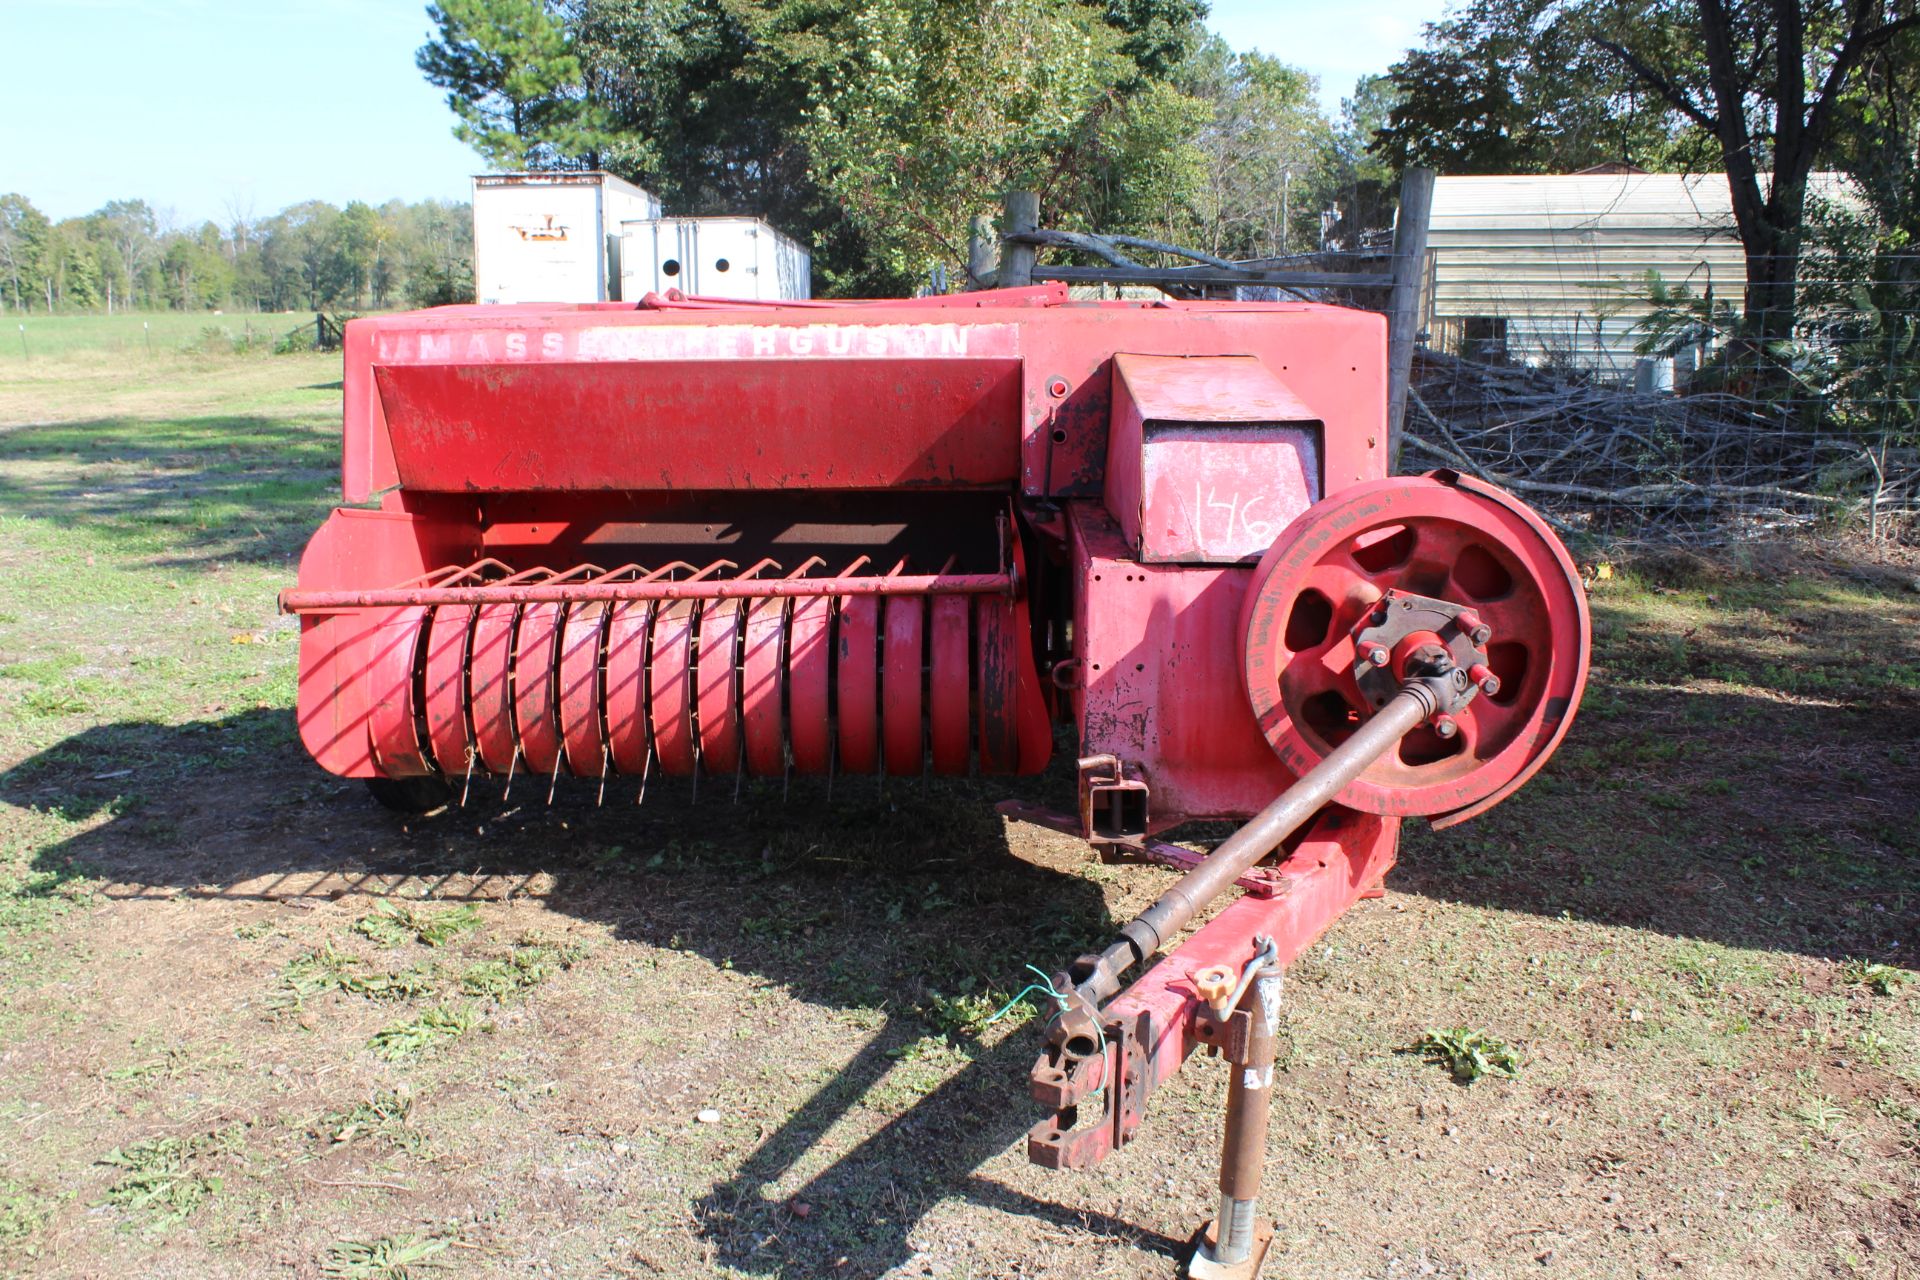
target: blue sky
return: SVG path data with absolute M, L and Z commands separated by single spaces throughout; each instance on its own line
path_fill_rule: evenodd
M 118 196 L 143 196 L 181 225 L 228 218 L 231 208 L 261 217 L 303 199 L 464 198 L 478 159 L 450 135 L 451 114 L 412 64 L 427 29 L 423 3 L 406 0 L 0 0 L 0 46 L 8 57 L 0 82 L 0 192 L 20 190 L 54 218 L 83 214 Z M 1257 47 L 1316 73 L 1330 108 L 1366 72 L 1383 70 L 1443 8 L 1443 0 L 1215 0 L 1212 24 L 1237 47 Z

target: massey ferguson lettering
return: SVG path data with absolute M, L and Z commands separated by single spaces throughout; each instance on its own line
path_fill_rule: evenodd
M 1016 325 L 901 324 L 861 326 L 848 324 L 787 326 L 741 325 L 685 326 L 627 325 L 545 330 L 495 329 L 383 332 L 376 339 L 376 360 L 382 363 L 668 361 L 803 358 L 910 359 L 1016 357 L 1019 349 Z

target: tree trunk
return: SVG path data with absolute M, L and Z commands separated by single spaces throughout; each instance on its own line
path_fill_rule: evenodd
M 1792 337 L 1795 323 L 1798 261 L 1797 247 L 1784 237 L 1747 246 L 1746 275 L 1743 303 L 1745 326 L 1753 341 L 1763 348 Z

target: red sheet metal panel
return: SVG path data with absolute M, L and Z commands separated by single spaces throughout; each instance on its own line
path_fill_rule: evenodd
M 826 597 L 794 600 L 790 613 L 789 660 L 789 715 L 792 761 L 795 771 L 804 774 L 823 774 L 828 771 L 831 749 L 831 722 L 830 691 L 833 660 L 832 634 L 833 602 Z
M 917 597 L 892 597 L 885 602 L 884 619 L 882 700 L 883 718 L 883 752 L 887 772 L 898 777 L 919 775 L 925 767 L 926 753 L 923 737 L 924 624 L 926 601 Z
M 429 627 L 428 645 L 424 665 L 424 708 L 430 746 L 435 761 L 443 772 L 458 776 L 465 775 L 473 749 L 466 707 L 466 664 L 474 610 L 465 607 L 445 606 L 435 609 Z
M 1012 484 L 1018 469 L 1019 364 L 1006 356 L 986 359 L 944 354 L 979 345 L 983 326 L 926 324 L 925 355 L 879 359 L 749 356 L 754 336 L 779 334 L 791 345 L 802 330 L 737 325 L 687 328 L 688 335 L 744 330 L 738 358 L 676 360 L 662 354 L 673 347 L 646 345 L 630 359 L 513 364 L 481 359 L 474 363 L 384 363 L 374 369 L 398 481 L 411 489 L 454 491 L 833 488 L 970 487 Z M 863 349 L 872 329 L 812 325 L 820 351 L 840 340 Z M 680 336 L 657 329 L 634 328 L 635 337 Z
M 739 601 L 711 601 L 702 606 L 696 677 L 698 724 L 702 761 L 707 772 L 721 774 L 734 772 L 741 763 L 741 748 L 736 651 L 741 636 L 742 606 Z
M 1378 314 L 1305 303 L 1196 302 L 1147 305 L 1119 303 L 1083 308 L 1056 308 L 1022 317 L 1022 355 L 1027 368 L 1022 463 L 1022 490 L 1057 497 L 1097 497 L 1103 494 L 1111 409 L 1113 352 L 1175 356 L 1256 356 L 1324 424 L 1323 493 L 1385 474 L 1385 319 Z
M 423 490 L 468 491 L 811 487 L 847 489 L 1016 483 L 1029 494 L 1096 497 L 1103 489 L 1114 353 L 1256 357 L 1326 424 L 1323 492 L 1385 473 L 1385 321 L 1375 314 L 1302 303 L 1121 303 L 1067 306 L 1063 288 L 1009 300 L 970 296 L 914 302 L 738 308 L 463 307 L 354 321 L 347 329 L 344 491 L 352 502 L 399 483 Z
M 543 776 L 552 774 L 559 764 L 561 741 L 555 694 L 555 679 L 563 606 L 537 603 L 523 606 L 515 643 L 513 679 L 514 719 L 524 767 Z
M 569 606 L 561 637 L 557 672 L 558 712 L 569 772 L 584 777 L 599 777 L 608 764 L 602 714 L 601 649 L 610 606 L 602 601 Z
M 740 706 L 748 771 L 763 777 L 783 776 L 786 766 L 786 748 L 782 722 L 786 687 L 786 662 L 782 647 L 786 628 L 786 603 L 778 598 L 756 602 L 747 611 L 742 652 Z
M 694 620 L 698 602 L 676 601 L 659 607 L 654 614 L 648 677 L 648 706 L 652 740 L 659 765 L 674 776 L 686 776 L 695 772 L 697 746 L 693 731 Z
M 1142 565 L 1131 558 L 1117 526 L 1095 502 L 1068 503 L 1075 575 L 1080 583 L 1075 615 L 1078 654 L 1085 663 L 1075 701 L 1083 755 L 1110 754 L 1140 766 L 1150 787 L 1150 822 L 1157 831 L 1185 819 L 1242 817 L 1258 811 L 1292 780 L 1261 733 L 1243 690 L 1238 622 L 1251 568 Z
M 468 664 L 468 699 L 480 768 L 501 774 L 516 766 L 517 745 L 512 716 L 511 662 L 518 605 L 485 605 L 475 611 Z
M 1112 413 L 1105 478 L 1105 503 L 1135 555 L 1149 562 L 1200 563 L 1254 563 L 1269 548 L 1278 532 L 1321 496 L 1321 458 L 1322 423 L 1261 360 L 1244 356 L 1163 357 L 1120 354 L 1113 359 Z
M 967 773 L 971 749 L 971 652 L 969 628 L 971 607 L 967 598 L 950 596 L 933 598 L 930 609 L 928 722 L 933 772 L 950 775 Z
M 879 601 L 872 597 L 844 597 L 839 603 L 836 630 L 836 716 L 840 770 L 850 773 L 869 773 L 877 770 L 879 743 L 878 658 Z
M 647 690 L 647 658 L 655 606 L 646 601 L 615 604 L 608 623 L 604 673 L 605 705 L 608 745 L 615 771 L 644 777 L 650 766 L 651 744 Z

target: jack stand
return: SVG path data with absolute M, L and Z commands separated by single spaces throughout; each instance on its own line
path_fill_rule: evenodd
M 1222 1050 L 1232 1064 L 1221 1163 L 1219 1216 L 1202 1229 L 1185 1274 L 1192 1280 L 1257 1280 L 1275 1235 L 1272 1222 L 1258 1219 L 1257 1202 L 1266 1152 L 1283 970 L 1275 963 L 1260 968 L 1232 1018 L 1244 1015 L 1245 1035 L 1223 1037 L 1229 1046 Z

